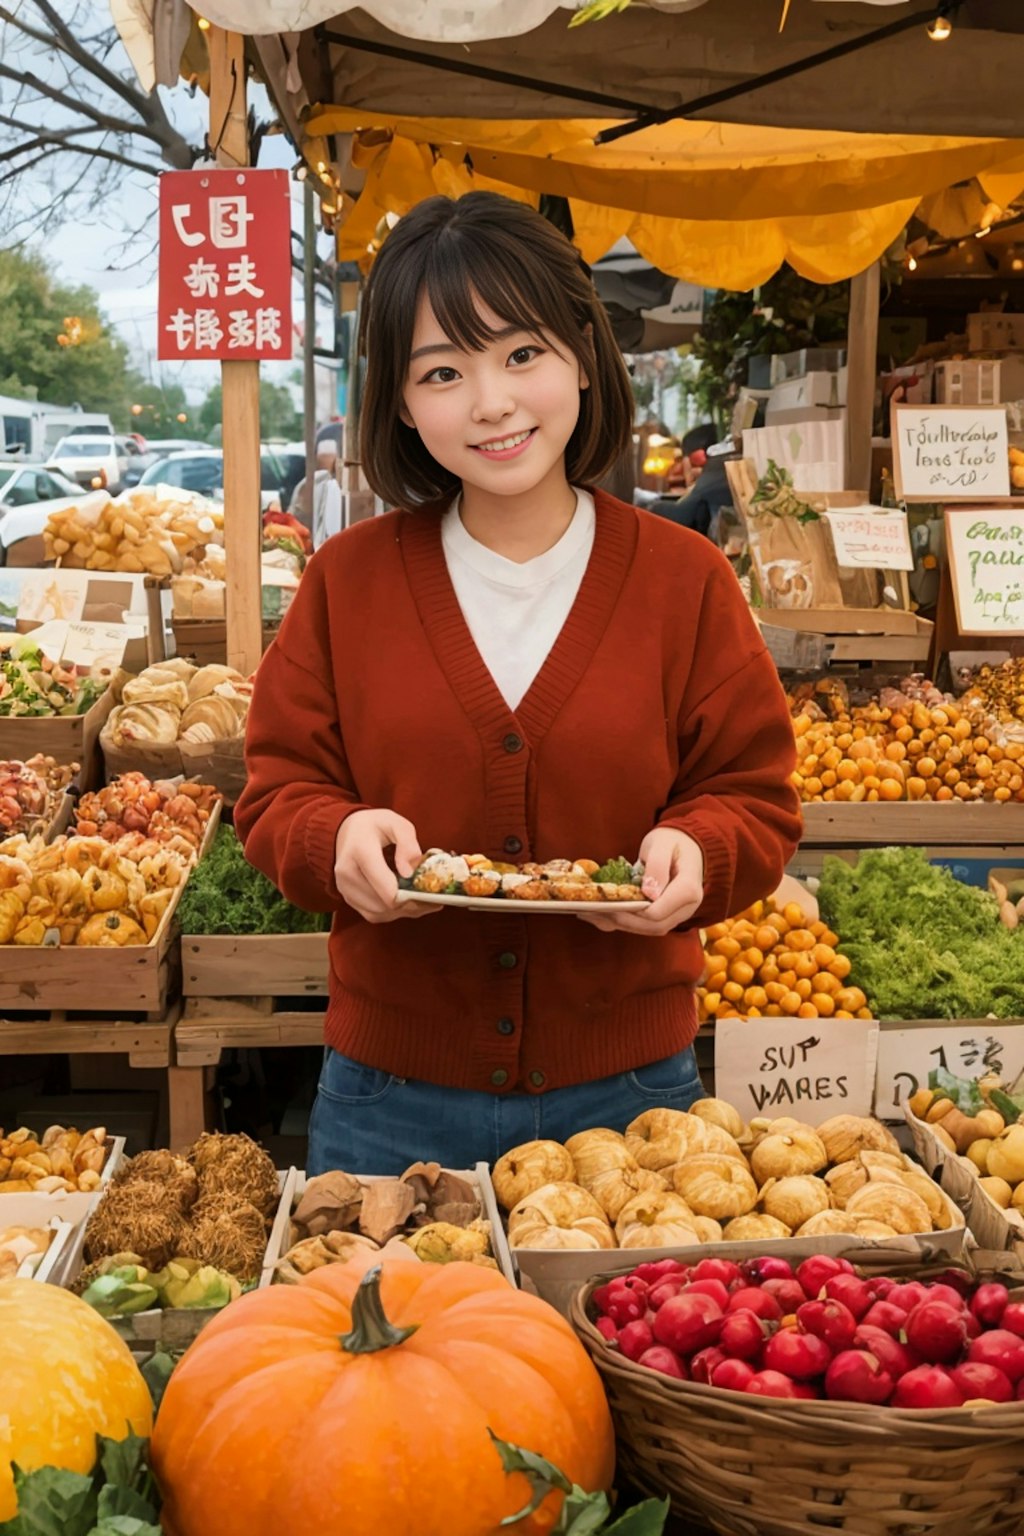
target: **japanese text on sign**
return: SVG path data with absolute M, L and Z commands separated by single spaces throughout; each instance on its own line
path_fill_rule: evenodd
M 995 1020 L 976 1024 L 955 1023 L 919 1028 L 880 1028 L 875 1106 L 875 1112 L 880 1118 L 895 1119 L 901 1116 L 902 1106 L 920 1087 L 927 1086 L 930 1072 L 941 1069 L 959 1077 L 978 1078 L 989 1072 L 997 1073 L 1004 1081 L 1012 1081 L 1024 1067 L 1024 1026 Z
M 959 509 L 946 511 L 947 548 L 959 630 L 964 634 L 999 634 L 1024 633 L 1024 517 L 1016 508 L 971 510 Z
M 840 567 L 912 571 L 914 565 L 906 513 L 902 511 L 889 511 L 871 506 L 842 509 L 828 509 L 825 514 L 831 529 L 837 562 Z
M 290 209 L 287 173 L 283 171 L 233 171 L 166 172 L 160 183 L 160 237 L 159 356 L 163 358 L 286 359 L 291 357 L 291 284 Z
M 872 1021 L 850 1020 L 760 1018 L 753 1023 L 740 1019 L 720 1019 L 715 1023 L 715 1082 L 717 1095 L 736 1106 L 744 1117 L 763 1116 L 774 1118 L 795 1113 L 799 1119 L 815 1125 L 842 1111 L 854 1114 L 870 1114 L 875 1080 L 878 1028 Z
M 908 500 L 943 501 L 1009 496 L 1010 489 L 1008 433 L 1005 407 L 944 407 L 926 408 L 895 406 L 893 412 L 894 471 L 897 493 Z

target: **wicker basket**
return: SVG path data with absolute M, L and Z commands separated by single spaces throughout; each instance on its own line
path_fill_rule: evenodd
M 674 1512 L 705 1522 L 724 1536 L 805 1536 L 816 1531 L 839 1531 L 848 1536 L 1019 1536 L 1024 1529 L 1024 1402 L 973 1410 L 902 1410 L 841 1403 L 755 1399 L 737 1392 L 667 1378 L 610 1350 L 588 1316 L 589 1297 L 606 1276 L 589 1281 L 573 1298 L 571 1321 L 602 1377 L 619 1437 L 619 1468 L 643 1491 L 671 1498 Z

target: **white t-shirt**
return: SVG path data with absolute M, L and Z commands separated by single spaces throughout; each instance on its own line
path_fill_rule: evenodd
M 554 644 L 573 605 L 593 548 L 596 524 L 595 502 L 589 493 L 576 487 L 577 507 L 571 523 L 557 543 L 543 554 L 523 563 L 512 561 L 479 543 L 466 530 L 460 518 L 460 498 L 443 514 L 442 539 L 448 571 L 461 609 L 474 642 L 509 708 L 515 710 L 529 689 Z

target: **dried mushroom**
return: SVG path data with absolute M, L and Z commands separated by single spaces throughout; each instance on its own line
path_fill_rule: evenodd
M 355 1176 L 335 1169 L 308 1179 L 292 1217 L 295 1226 L 311 1237 L 326 1233 L 344 1231 L 357 1226 L 363 1199 L 363 1186 Z
M 306 1275 L 329 1264 L 346 1262 L 360 1251 L 377 1251 L 378 1245 L 368 1238 L 357 1233 L 346 1231 L 336 1231 L 306 1238 L 294 1245 L 275 1265 L 275 1279 L 287 1283 L 297 1283 Z
M 411 1185 L 399 1179 L 383 1178 L 370 1182 L 365 1186 L 359 1220 L 359 1230 L 380 1245 L 401 1232 L 417 1203 L 415 1192 Z

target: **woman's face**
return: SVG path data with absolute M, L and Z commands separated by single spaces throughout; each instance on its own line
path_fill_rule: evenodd
M 402 420 L 416 429 L 425 448 L 436 461 L 466 484 L 489 494 L 508 496 L 527 494 L 559 470 L 564 474 L 564 453 L 580 414 L 580 391 L 589 385 L 579 361 L 559 341 L 510 328 L 480 301 L 476 307 L 486 326 L 499 334 L 479 351 L 462 351 L 443 331 L 424 292 L 419 301 L 403 395 Z

